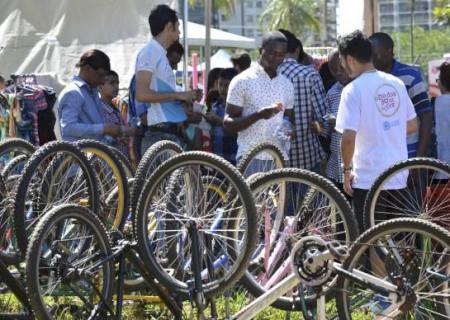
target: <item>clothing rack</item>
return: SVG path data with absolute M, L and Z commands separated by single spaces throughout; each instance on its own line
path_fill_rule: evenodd
M 21 74 L 17 75 L 15 74 L 11 74 L 11 78 L 14 82 L 15 85 L 37 85 L 37 81 L 36 76 L 35 74 Z

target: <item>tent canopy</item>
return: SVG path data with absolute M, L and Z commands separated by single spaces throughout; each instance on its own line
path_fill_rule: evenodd
M 241 48 L 248 49 L 255 48 L 255 39 L 245 37 L 220 30 L 219 29 L 211 28 L 211 47 L 220 47 Z M 197 23 L 189 22 L 187 30 L 188 34 L 188 42 L 189 46 L 205 46 L 205 26 Z M 181 37 L 183 37 L 182 30 L 183 32 L 183 22 L 184 21 L 180 20 L 180 25 Z
M 211 57 L 211 69 L 218 68 L 231 68 L 234 66 L 233 65 L 230 59 L 231 59 L 231 55 L 225 50 L 224 49 L 220 49 L 212 56 Z M 205 62 L 204 62 L 199 66 L 199 70 L 204 70 L 205 68 Z
M 62 81 L 66 81 L 76 73 L 75 66 L 83 52 L 94 47 L 101 50 L 110 56 L 112 68 L 120 75 L 122 84 L 126 86 L 134 73 L 135 61 L 137 53 L 148 41 L 150 37 L 148 22 L 148 15 L 152 7 L 162 1 L 156 0 L 42 0 L 38 3 L 34 1 L 11 0 L 2 2 L 0 13 L 0 73 L 6 77 L 13 73 L 55 73 Z M 254 40 L 213 29 L 211 30 L 213 46 L 248 48 L 254 46 Z M 204 26 L 189 22 L 188 29 L 188 45 L 204 45 L 205 30 Z

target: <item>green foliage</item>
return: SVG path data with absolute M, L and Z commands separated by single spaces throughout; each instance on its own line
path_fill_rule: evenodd
M 438 29 L 426 30 L 416 26 L 413 30 L 414 42 L 414 59 L 411 61 L 411 49 L 410 32 L 393 32 L 391 35 L 395 43 L 395 52 L 400 61 L 407 63 L 415 63 L 417 58 L 423 72 L 426 72 L 428 68 L 428 61 L 436 59 L 441 59 L 445 53 L 450 53 L 450 27 L 443 29 Z
M 450 0 L 439 0 L 437 1 L 436 2 L 436 6 L 433 10 L 433 13 L 436 19 L 440 24 L 450 26 Z
M 236 1 L 234 0 L 212 0 L 212 7 L 215 9 L 219 10 L 220 13 L 226 16 L 230 16 L 235 10 Z M 199 1 L 199 0 L 188 0 L 188 4 L 190 8 L 196 6 Z M 201 3 L 203 7 L 205 4 L 205 0 L 200 0 L 200 4 Z
M 316 17 L 316 13 L 318 9 L 318 1 L 314 0 L 269 0 L 266 9 L 262 14 L 259 23 L 262 29 L 266 31 L 283 28 L 289 30 L 298 36 L 302 36 L 308 31 L 319 31 L 320 27 L 320 22 Z

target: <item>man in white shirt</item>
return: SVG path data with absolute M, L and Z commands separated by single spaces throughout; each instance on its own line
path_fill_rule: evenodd
M 283 34 L 277 31 L 272 31 L 263 36 L 260 60 L 254 65 L 242 72 L 231 81 L 228 92 L 224 122 L 224 128 L 230 131 L 238 133 L 238 142 L 237 161 L 245 153 L 256 145 L 264 141 L 270 141 L 279 146 L 281 150 L 285 150 L 273 133 L 283 120 L 283 112 L 288 119 L 292 119 L 292 110 L 294 102 L 294 91 L 292 83 L 285 77 L 277 74 L 277 68 L 284 60 L 287 50 L 287 39 Z
M 364 204 L 367 193 L 378 176 L 389 167 L 399 161 L 408 159 L 406 139 L 407 134 L 417 131 L 418 127 L 415 110 L 404 85 L 398 78 L 375 69 L 372 62 L 372 51 L 370 42 L 359 30 L 339 39 L 339 51 L 341 62 L 349 75 L 354 80 L 346 86 L 343 90 L 336 122 L 336 130 L 342 133 L 342 140 L 341 144 L 344 178 L 344 191 L 353 197 L 353 206 L 360 230 L 364 230 L 363 221 Z M 402 179 L 396 179 L 385 187 L 390 190 L 406 188 L 407 176 Z
M 181 102 L 190 103 L 201 98 L 201 92 L 195 91 L 177 92 L 175 77 L 167 56 L 167 49 L 175 42 L 179 40 L 179 22 L 175 11 L 166 5 L 158 5 L 151 12 L 149 16 L 149 23 L 151 32 L 153 37 L 147 45 L 139 52 L 136 62 L 136 100 L 147 104 L 147 113 L 140 119 L 144 124 L 149 125 L 147 131 L 142 140 L 141 150 L 141 154 L 154 143 L 159 140 L 166 139 L 171 140 L 183 146 L 183 140 L 179 128 L 180 126 L 187 118 L 184 106 Z

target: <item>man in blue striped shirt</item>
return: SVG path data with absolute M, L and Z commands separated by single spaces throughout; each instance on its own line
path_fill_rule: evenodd
M 431 135 L 433 118 L 431 106 L 427 92 L 427 87 L 422 77 L 420 70 L 416 67 L 400 63 L 394 57 L 394 43 L 391 37 L 387 33 L 378 32 L 369 37 L 372 45 L 373 59 L 374 66 L 379 70 L 389 73 L 399 78 L 405 85 L 409 96 L 413 104 L 419 120 L 419 132 L 408 136 L 407 140 L 408 146 L 408 158 L 415 157 L 427 156 L 427 151 Z

